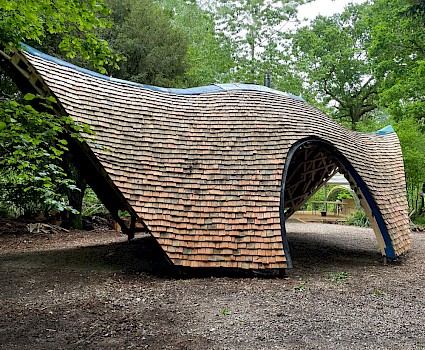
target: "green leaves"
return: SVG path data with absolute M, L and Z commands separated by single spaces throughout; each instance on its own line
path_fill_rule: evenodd
M 373 64 L 367 57 L 370 29 L 366 26 L 363 16 L 369 4 L 349 5 L 342 14 L 336 14 L 330 17 L 319 16 L 307 27 L 300 28 L 294 36 L 292 49 L 295 56 L 295 65 L 300 74 L 306 78 L 306 99 L 310 102 L 320 106 L 324 110 L 328 109 L 338 119 L 348 121 L 354 130 L 359 121 L 369 117 L 371 112 L 377 107 L 377 90 L 380 82 L 373 76 Z
M 24 98 L 26 101 L 30 101 L 34 99 L 35 99 L 36 96 L 35 95 L 31 93 L 27 93 L 24 97 Z
M 423 62 L 425 58 L 425 29 L 421 12 L 413 13 L 409 10 L 409 2 L 398 0 L 388 2 L 380 0 L 375 2 L 368 16 L 368 24 L 371 28 L 371 42 L 369 54 L 374 63 L 374 73 L 383 80 L 380 92 L 380 99 L 382 104 L 389 107 L 389 110 L 398 120 L 406 116 L 420 119 L 424 116 L 425 104 L 423 97 L 425 93 Z
M 157 0 L 170 19 L 172 26 L 179 29 L 182 35 L 186 36 L 188 41 L 188 50 L 185 55 L 185 62 L 187 65 L 183 78 L 184 80 L 183 84 L 190 86 L 200 86 L 215 83 L 224 82 L 229 72 L 232 68 L 233 62 L 228 42 L 224 39 L 216 35 L 215 31 L 214 14 L 199 6 L 195 0 L 190 1 L 172 0 Z
M 112 17 L 115 23 L 114 27 L 101 30 L 100 35 L 103 39 L 108 41 L 115 51 L 120 53 L 126 59 L 119 62 L 111 72 L 115 77 L 126 80 L 130 80 L 139 83 L 162 86 L 178 86 L 186 68 L 185 58 L 188 47 L 188 39 L 182 30 L 173 26 L 170 20 L 162 11 L 156 3 L 149 0 L 106 0 L 113 10 Z M 97 55 L 100 64 L 103 60 L 107 63 L 108 57 L 101 55 Z M 95 52 L 102 51 L 102 47 L 97 47 Z
M 64 203 L 62 192 L 66 189 L 78 190 L 75 185 L 68 177 L 62 166 L 62 157 L 68 149 L 67 137 L 74 137 L 82 141 L 79 132 L 93 133 L 87 125 L 81 126 L 77 124 L 69 117 L 60 117 L 44 112 L 39 112 L 26 103 L 31 102 L 36 99 L 42 106 L 57 101 L 50 97 L 44 99 L 33 94 L 26 94 L 22 100 L 22 104 L 12 100 L 0 101 L 0 147 L 2 151 L 0 157 L 0 166 L 3 176 L 10 175 L 13 181 L 8 183 L 15 188 L 25 192 L 25 196 L 35 196 L 47 205 L 59 210 L 69 209 Z M 12 192 L 15 196 L 19 196 L 18 192 Z
M 349 276 L 350 275 L 346 272 L 342 272 L 336 273 L 330 272 L 325 275 L 325 278 L 330 281 L 335 282 L 346 280 Z
M 271 71 L 277 79 L 290 78 L 287 69 L 289 59 L 287 46 L 288 32 L 283 30 L 288 24 L 297 22 L 297 7 L 307 1 L 241 0 L 233 0 L 231 1 L 221 1 L 216 8 L 216 30 L 219 38 L 226 39 L 230 47 L 234 63 L 230 77 L 231 80 L 238 82 L 263 83 L 263 78 L 266 71 Z
M 106 72 L 105 66 L 115 66 L 119 57 L 113 53 L 106 42 L 96 36 L 98 29 L 110 27 L 112 23 L 106 18 L 111 12 L 105 5 L 103 0 L 87 1 L 82 2 L 78 0 L 61 0 L 49 1 L 29 0 L 25 1 L 15 0 L 1 0 L 0 13 L 1 18 L 0 25 L 0 45 L 7 50 L 20 46 L 20 42 L 42 43 L 50 35 L 59 35 L 61 39 L 59 46 L 71 59 L 77 56 L 86 58 L 94 68 L 102 73 Z

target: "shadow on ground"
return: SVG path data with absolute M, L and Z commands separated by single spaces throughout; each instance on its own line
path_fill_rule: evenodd
M 371 244 L 366 244 L 359 240 L 353 239 L 348 242 L 341 239 L 339 240 L 334 237 L 330 238 L 311 234 L 306 234 L 300 235 L 296 233 L 288 234 L 288 237 L 294 269 L 301 268 L 309 268 L 313 267 L 321 269 L 325 269 L 337 265 L 342 268 L 347 267 L 354 267 L 371 266 L 379 263 L 383 263 L 383 259 L 377 248 Z
M 56 268 L 66 267 L 68 269 L 79 268 L 102 271 L 113 271 L 131 274 L 141 272 L 160 277 L 173 278 L 203 278 L 211 276 L 220 277 L 226 276 L 234 278 L 255 277 L 267 278 L 286 277 L 285 270 L 249 270 L 218 268 L 180 268 L 172 265 L 157 242 L 152 237 L 144 237 L 128 242 L 112 243 L 110 244 L 66 249 L 5 254 L 0 260 L 12 263 L 15 259 L 26 263 L 45 267 Z M 289 233 L 288 237 L 290 244 L 291 255 L 295 271 L 301 269 L 325 270 L 334 266 L 343 267 L 370 266 L 383 262 L 380 254 L 370 241 L 365 242 L 354 235 L 347 241 L 343 237 L 309 234 Z

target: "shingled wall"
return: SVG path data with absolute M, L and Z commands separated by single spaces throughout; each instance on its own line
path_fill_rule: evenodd
M 364 182 L 373 199 L 382 218 L 391 242 L 384 243 L 382 254 L 392 250 L 397 257 L 410 248 L 410 232 L 405 194 L 404 170 L 398 138 L 394 132 L 379 134 L 360 134 L 347 130 L 315 108 L 300 100 L 272 90 L 230 86 L 208 93 L 179 94 L 112 80 L 108 78 L 86 73 L 71 66 L 67 67 L 59 61 L 55 62 L 33 50 L 24 54 L 67 112 L 77 121 L 89 124 L 96 133 L 96 142 L 109 150 L 96 147 L 92 149 L 113 181 L 137 213 L 144 221 L 174 264 L 196 267 L 287 268 L 287 262 L 283 247 L 280 211 L 282 176 L 288 151 L 297 141 L 310 138 L 320 139 L 332 145 L 337 153 L 346 158 Z M 375 227 L 378 236 L 383 234 L 382 228 Z

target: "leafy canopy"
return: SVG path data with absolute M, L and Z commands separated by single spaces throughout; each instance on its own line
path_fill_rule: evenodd
M 158 3 L 170 19 L 172 25 L 180 30 L 188 39 L 188 49 L 185 58 L 187 69 L 184 75 L 184 79 L 183 84 L 187 86 L 199 86 L 222 82 L 226 80 L 233 64 L 229 42 L 224 38 L 216 35 L 215 28 L 214 14 L 203 8 L 194 0 L 189 1 L 181 0 L 157 0 Z
M 96 35 L 96 29 L 109 27 L 113 24 L 106 17 L 111 13 L 102 0 L 89 0 L 85 1 L 73 0 L 0 0 L 0 46 L 7 51 L 15 47 L 19 47 L 20 42 L 34 42 L 40 44 L 45 40 L 48 35 L 56 34 L 60 36 L 59 48 L 67 53 L 67 57 L 72 58 L 79 56 L 91 62 L 94 67 L 102 73 L 106 72 L 105 66 L 114 66 L 119 57 L 113 53 L 105 40 L 99 39 Z
M 343 13 L 327 17 L 319 16 L 308 26 L 300 28 L 296 33 L 293 39 L 293 52 L 297 69 L 305 79 L 306 99 L 328 110 L 338 119 L 348 121 L 350 126 L 354 129 L 359 121 L 368 117 L 373 110 L 377 108 L 376 99 L 378 81 L 374 78 L 372 63 L 367 56 L 367 50 L 370 38 L 369 29 L 366 25 L 362 15 L 369 4 L 347 6 Z
M 119 69 L 115 69 L 110 73 L 118 78 L 135 82 L 161 86 L 179 86 L 186 68 L 185 58 L 188 48 L 188 38 L 182 30 L 172 25 L 169 18 L 156 3 L 149 0 L 105 0 L 113 11 L 111 17 L 114 22 L 114 26 L 100 31 L 99 35 L 110 43 L 112 48 L 127 59 L 119 63 Z
M 425 77 L 425 30 L 423 12 L 419 11 L 423 3 L 414 1 L 419 7 L 418 12 L 411 13 L 410 8 L 412 1 L 399 0 L 391 1 L 376 0 L 367 16 L 369 25 L 371 29 L 371 43 L 369 55 L 374 64 L 374 74 L 383 81 L 380 91 L 380 103 L 388 108 L 389 112 L 400 121 L 406 116 L 411 117 L 422 123 L 425 123 L 425 84 L 423 84 Z
M 289 58 L 286 51 L 287 41 L 289 37 L 287 27 L 289 23 L 297 23 L 297 9 L 299 5 L 309 2 L 308 0 L 220 0 L 215 3 L 211 10 L 216 13 L 216 31 L 219 37 L 225 38 L 229 42 L 234 63 L 230 77 L 233 81 L 256 83 L 263 83 L 263 78 L 266 71 L 272 71 L 274 75 L 280 78 L 285 75 L 284 69 Z

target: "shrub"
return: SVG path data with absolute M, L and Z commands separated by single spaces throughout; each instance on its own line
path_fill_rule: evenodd
M 370 222 L 364 211 L 365 210 L 359 210 L 352 216 L 348 218 L 347 219 L 346 223 L 349 225 L 361 227 L 370 227 Z

